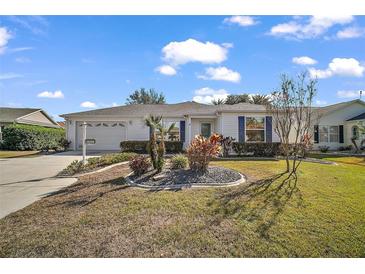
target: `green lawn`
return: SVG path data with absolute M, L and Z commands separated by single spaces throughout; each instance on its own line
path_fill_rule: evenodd
M 41 153 L 38 151 L 12 151 L 0 150 L 0 158 L 10 158 L 19 157 L 32 156 L 36 156 L 34 155 Z
M 313 153 L 315 154 L 310 154 L 310 157 L 324 160 L 331 161 L 339 163 L 351 164 L 363 166 L 365 167 L 365 156 L 359 156 L 357 157 L 353 156 L 333 155 L 317 154 Z
M 5 257 L 365 257 L 365 168 L 359 165 L 351 164 L 326 165 L 303 162 L 298 175 L 298 181 L 285 181 L 286 175 L 280 176 L 285 163 L 281 161 L 222 161 L 211 164 L 235 169 L 247 175 L 249 180 L 247 184 L 231 188 L 189 189 L 178 191 L 148 191 L 124 186 L 121 176 L 129 172 L 126 167 L 118 166 L 106 172 L 82 177 L 76 184 L 57 194 L 43 199 L 22 210 L 8 216 L 0 221 L 0 256 Z

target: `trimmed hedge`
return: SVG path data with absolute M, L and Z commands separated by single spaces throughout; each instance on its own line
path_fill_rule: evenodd
M 38 150 L 47 151 L 51 149 L 57 150 L 64 149 L 65 141 L 65 130 L 60 128 L 48 128 L 40 126 L 28 125 L 15 124 L 7 126 L 3 129 L 3 141 L 1 145 L 2 149 L 13 150 Z
M 234 142 L 233 145 L 233 150 L 240 156 L 246 154 L 254 154 L 251 156 L 262 157 L 272 157 L 277 156 L 280 152 L 280 143 L 242 143 Z
M 120 147 L 123 152 L 147 153 L 149 148 L 149 141 L 124 141 L 120 143 Z M 167 154 L 168 153 L 179 153 L 183 151 L 183 142 L 179 141 L 165 141 L 165 146 Z

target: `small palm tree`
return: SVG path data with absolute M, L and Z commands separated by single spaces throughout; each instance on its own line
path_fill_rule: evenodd
M 158 168 L 157 167 L 158 154 L 156 130 L 159 126 L 162 120 L 162 116 L 156 116 L 150 115 L 149 117 L 145 118 L 145 124 L 150 128 L 150 132 L 149 151 L 150 155 L 152 164 L 154 169 Z
M 158 123 L 157 130 L 158 130 L 161 137 L 161 139 L 158 146 L 157 153 L 158 157 L 157 158 L 157 172 L 161 172 L 165 162 L 164 160 L 164 156 L 166 151 L 164 140 L 165 142 L 165 138 L 175 127 L 175 123 L 173 123 L 167 128 L 166 128 L 160 123 L 159 125 Z

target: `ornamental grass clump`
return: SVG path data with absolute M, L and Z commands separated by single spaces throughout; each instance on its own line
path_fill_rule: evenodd
M 187 167 L 188 165 L 188 158 L 185 156 L 181 154 L 180 154 L 173 156 L 171 159 L 171 165 L 172 169 L 183 169 Z
M 195 137 L 192 141 L 187 150 L 187 155 L 190 169 L 203 172 L 207 171 L 208 166 L 211 159 L 218 156 L 221 150 L 220 140 L 221 142 L 221 136 L 217 134 L 213 134 L 208 139 L 200 135 Z

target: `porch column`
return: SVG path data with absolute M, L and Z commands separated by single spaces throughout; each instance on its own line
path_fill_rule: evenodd
M 190 144 L 191 140 L 191 117 L 188 115 L 186 118 L 186 140 L 185 145 L 186 147 Z

